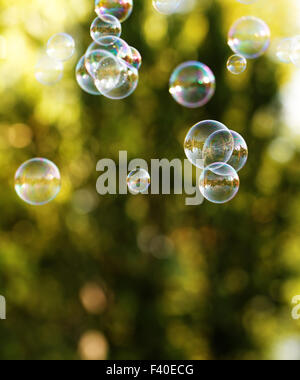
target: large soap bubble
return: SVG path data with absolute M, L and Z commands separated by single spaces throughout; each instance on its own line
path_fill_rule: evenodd
M 205 167 L 205 161 L 204 148 L 206 153 L 209 153 L 210 142 L 206 144 L 207 140 L 212 134 L 216 132 L 221 131 L 229 132 L 229 129 L 223 124 L 217 121 L 211 120 L 207 120 L 198 123 L 191 128 L 188 133 L 185 139 L 184 145 L 185 153 L 189 161 L 194 165 L 202 169 Z M 216 142 L 219 139 L 215 139 Z
M 220 204 L 228 202 L 234 198 L 238 192 L 240 183 L 238 174 L 230 165 L 222 163 L 215 163 L 206 167 L 203 171 L 200 177 L 199 185 L 202 195 L 208 200 L 213 203 Z
M 270 44 L 271 33 L 269 28 L 267 24 L 262 20 L 258 18 L 250 16 L 246 16 L 248 17 L 243 17 L 236 21 L 232 26 L 229 32 L 228 39 L 228 43 L 230 47 L 234 53 L 239 54 L 249 59 L 253 59 L 263 55 L 268 48 Z
M 230 131 L 223 129 L 225 130 L 220 130 L 213 133 L 208 137 L 204 145 L 203 150 L 204 165 L 205 167 L 211 164 L 216 162 L 220 162 L 227 163 L 231 157 L 234 149 L 234 139 Z
M 206 105 L 215 93 L 215 78 L 210 68 L 202 63 L 194 61 L 190 61 L 185 63 L 184 63 L 177 67 L 171 76 L 170 81 L 170 92 L 174 99 L 181 105 L 190 108 L 197 108 Z
M 124 22 L 131 14 L 133 9 L 133 0 L 95 0 L 95 10 L 98 15 L 100 18 L 104 15 L 105 15 L 109 14 L 114 16 L 120 20 L 120 22 Z
M 43 158 L 34 158 L 24 163 L 17 171 L 15 177 L 15 189 L 18 195 L 22 200 L 31 205 L 43 205 L 52 201 L 59 193 L 61 185 L 61 179 L 59 170 L 53 162 Z

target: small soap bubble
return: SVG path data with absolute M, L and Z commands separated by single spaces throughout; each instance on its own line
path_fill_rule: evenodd
M 65 62 L 72 58 L 74 54 L 75 50 L 75 43 L 74 39 L 69 35 L 64 33 L 60 33 L 55 35 L 50 38 L 47 44 L 47 53 L 49 57 L 53 59 L 58 61 Z
M 97 14 L 100 18 L 103 16 L 108 14 L 113 16 L 120 20 L 120 22 L 124 22 L 131 15 L 133 8 L 133 0 L 95 0 L 95 10 Z
M 62 62 L 55 60 L 51 58 L 47 55 L 43 55 L 39 60 L 35 68 L 35 76 L 38 82 L 42 84 L 43 85 L 50 86 L 54 85 L 60 81 L 62 79 L 64 67 Z
M 248 157 L 248 148 L 246 143 L 244 139 L 240 134 L 232 130 L 230 131 L 233 137 L 234 143 L 234 148 L 230 159 L 227 163 L 232 167 L 238 172 L 244 167 L 247 161 Z
M 129 173 L 129 174 L 127 178 L 127 184 L 130 191 L 135 194 L 143 193 L 147 191 L 150 185 L 151 181 L 149 173 L 145 170 L 140 168 L 138 168 Z
M 177 67 L 171 76 L 170 81 L 170 93 L 176 101 L 181 105 L 190 108 L 197 108 L 203 106 L 208 103 L 215 93 L 215 78 L 210 68 L 202 63 L 194 61 L 190 61 L 185 63 L 184 63 Z
M 109 41 L 113 39 L 110 37 L 120 37 L 121 35 L 122 29 L 120 21 L 115 17 L 111 15 L 107 14 L 109 15 L 104 15 L 95 19 L 92 24 L 91 27 L 90 31 L 92 39 L 97 43 L 98 42 L 100 38 L 109 37 Z
M 138 70 L 139 70 L 142 64 L 142 57 L 140 53 L 136 48 L 132 47 L 131 48 L 131 53 L 132 57 L 131 62 L 127 62 L 130 63 Z
M 238 192 L 240 183 L 238 174 L 230 165 L 222 163 L 214 163 L 205 168 L 201 174 L 199 184 L 200 190 L 205 199 L 213 203 L 222 204 L 228 202 L 234 198 Z
M 182 1 L 183 0 L 153 0 L 153 5 L 156 10 L 160 13 L 166 15 L 170 15 L 174 13 L 175 13 L 179 6 Z
M 202 169 L 205 167 L 204 147 L 207 140 L 213 133 L 220 131 L 229 131 L 229 129 L 223 124 L 217 121 L 211 120 L 207 120 L 198 123 L 191 128 L 188 133 L 185 139 L 184 145 L 185 153 L 189 161 L 194 165 Z
M 79 85 L 84 91 L 91 95 L 99 96 L 101 94 L 97 88 L 96 88 L 94 80 L 87 70 L 85 64 L 85 56 L 83 56 L 78 62 L 77 66 L 76 67 L 76 78 Z
M 43 205 L 48 203 L 55 199 L 60 190 L 61 184 L 61 178 L 59 170 L 53 162 L 43 158 L 34 158 L 22 164 L 15 174 L 15 189 L 19 197 L 25 202 L 31 205 Z
M 230 57 L 227 62 L 227 68 L 229 72 L 235 75 L 237 75 L 241 74 L 246 70 L 247 66 L 247 62 L 246 58 L 240 55 L 237 54 Z
M 105 90 L 99 81 L 100 80 L 95 81 L 96 86 L 103 95 L 108 98 L 114 100 L 118 100 L 126 98 L 132 94 L 136 89 L 138 85 L 139 77 L 138 70 L 131 65 L 124 61 L 122 61 L 119 66 L 121 70 L 120 74 L 120 78 L 118 82 L 113 89 L 109 90 Z
M 293 46 L 293 38 L 286 38 L 278 41 L 276 49 L 276 56 L 279 61 L 283 63 L 287 63 L 287 64 L 291 63 L 291 57 Z
M 213 133 L 208 137 L 204 145 L 203 149 L 204 165 L 205 167 L 217 162 L 227 163 L 231 157 L 234 149 L 234 139 L 230 131 L 223 129 L 225 130 L 220 130 Z
M 246 16 L 248 17 L 243 17 L 236 21 L 232 26 L 229 32 L 228 39 L 228 43 L 230 47 L 234 53 L 239 54 L 249 59 L 253 59 L 258 57 L 264 54 L 268 48 L 270 44 L 271 34 L 270 30 L 267 24 L 262 20 L 258 18 L 250 16 Z

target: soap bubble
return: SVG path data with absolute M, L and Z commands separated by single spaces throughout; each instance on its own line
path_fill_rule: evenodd
M 38 82 L 42 84 L 43 85 L 49 86 L 54 85 L 60 81 L 62 79 L 64 67 L 62 62 L 55 60 L 51 58 L 47 55 L 43 55 L 39 60 L 35 68 L 35 76 Z
M 95 10 L 98 15 L 100 18 L 104 15 L 108 14 L 114 16 L 120 20 L 120 22 L 124 22 L 131 14 L 133 9 L 133 0 L 95 0 Z
M 123 99 L 131 95 L 136 89 L 138 84 L 139 78 L 138 70 L 124 61 L 122 61 L 119 66 L 121 70 L 119 82 L 115 85 L 113 89 L 109 90 L 103 89 L 99 80 L 95 81 L 96 86 L 102 94 L 106 97 L 110 99 L 117 100 Z
M 276 49 L 276 56 L 279 61 L 283 63 L 287 63 L 287 64 L 291 63 L 291 57 L 293 46 L 293 38 L 286 38 L 279 41 L 278 41 Z
M 104 95 L 112 90 L 117 86 L 119 86 L 123 83 L 120 83 L 121 79 L 121 74 L 123 74 L 122 65 L 117 58 L 112 55 L 104 58 L 98 64 L 95 76 L 95 83 L 98 90 Z
M 201 174 L 199 184 L 200 190 L 203 196 L 208 200 L 213 203 L 220 204 L 225 203 L 233 199 L 238 192 L 240 183 L 238 174 L 230 165 L 222 163 L 214 163 L 205 168 Z
M 17 171 L 15 177 L 15 189 L 18 195 L 22 200 L 31 205 L 43 205 L 48 203 L 55 199 L 60 190 L 61 184 L 61 179 L 59 170 L 53 162 L 43 158 L 36 158 L 28 161 L 21 165 Z
M 92 23 L 90 31 L 92 39 L 97 43 L 100 38 L 103 38 L 107 36 L 112 37 L 120 37 L 121 35 L 122 29 L 120 21 L 115 17 L 111 15 L 107 14 L 109 15 L 104 15 L 100 17 L 97 17 Z
M 50 38 L 47 44 L 47 53 L 49 57 L 58 61 L 64 62 L 69 60 L 74 54 L 75 50 L 75 42 L 73 38 L 69 35 L 64 33 L 60 33 L 55 35 Z
M 107 58 L 111 59 L 112 64 L 114 64 L 114 67 L 119 66 L 119 62 L 116 57 L 107 51 L 98 49 L 100 50 L 93 50 L 85 55 L 85 65 L 88 72 L 94 79 L 98 78 L 99 80 L 99 69 L 101 72 L 102 64 L 103 60 Z M 119 78 L 116 78 L 116 85 L 118 82 Z
M 76 78 L 79 85 L 83 90 L 91 95 L 101 95 L 101 94 L 98 90 L 95 85 L 94 80 L 87 70 L 85 64 L 85 56 L 83 56 L 79 61 L 76 67 Z
M 207 139 L 204 145 L 203 150 L 204 165 L 205 167 L 217 162 L 227 163 L 231 157 L 234 149 L 234 139 L 230 131 L 225 129 L 214 132 Z
M 297 36 L 293 38 L 291 53 L 290 58 L 293 64 L 299 67 L 300 67 L 300 36 Z
M 151 182 L 149 173 L 145 170 L 140 168 L 138 168 L 130 172 L 130 173 L 127 178 L 127 184 L 130 191 L 135 194 L 142 193 L 146 192 L 147 191 L 149 187 Z
M 244 139 L 241 135 L 236 132 L 231 130 L 232 131 L 230 131 L 233 137 L 234 141 L 234 147 L 233 152 L 230 159 L 227 163 L 237 171 L 237 172 L 241 170 L 245 165 L 247 161 L 248 157 L 248 148 L 246 143 Z
M 98 42 L 96 44 L 95 42 L 91 44 L 87 50 L 86 55 L 87 55 L 93 51 L 97 50 L 105 51 L 117 57 L 126 61 L 131 61 L 132 59 L 132 54 L 130 46 L 122 39 L 118 37 L 110 36 L 106 36 L 108 37 L 103 37 L 99 38 Z
M 142 64 L 142 58 L 140 53 L 136 48 L 132 47 L 131 48 L 131 53 L 132 57 L 131 62 L 128 62 L 128 63 L 133 65 L 137 70 L 139 70 Z
M 217 121 L 211 120 L 207 120 L 198 123 L 191 128 L 188 133 L 185 139 L 184 145 L 185 153 L 189 161 L 194 165 L 202 169 L 204 168 L 205 162 L 204 150 L 204 146 L 208 138 L 214 133 L 218 131 L 229 131 L 229 129 L 223 124 Z
M 228 71 L 235 75 L 238 75 L 242 73 L 246 70 L 247 66 L 247 62 L 246 58 L 240 55 L 237 54 L 230 57 L 227 62 L 227 67 Z
M 155 8 L 158 12 L 162 14 L 169 15 L 175 13 L 182 0 L 152 0 L 154 8 Z
M 241 55 L 246 58 L 253 59 L 258 57 L 264 54 L 270 44 L 271 33 L 269 28 L 267 24 L 262 20 L 255 17 L 248 16 L 241 18 L 234 23 L 229 32 L 228 39 L 228 43 L 233 52 Z
M 214 94 L 215 90 L 215 78 L 210 68 L 202 63 L 194 61 L 189 61 L 178 66 L 173 73 L 170 79 L 170 92 L 173 97 L 179 104 L 189 108 L 197 108 L 207 104 Z

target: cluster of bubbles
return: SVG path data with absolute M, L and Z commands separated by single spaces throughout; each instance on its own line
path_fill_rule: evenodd
M 170 79 L 169 90 L 176 102 L 185 107 L 190 108 L 197 108 L 203 106 L 208 103 L 215 93 L 215 77 L 210 68 L 201 62 L 194 61 L 190 61 L 182 64 L 177 67 L 172 74 Z
M 250 16 L 239 18 L 231 27 L 228 36 L 228 43 L 230 47 L 235 54 L 228 59 L 227 68 L 233 75 L 238 75 L 244 72 L 247 67 L 247 59 L 255 59 L 263 55 L 267 50 L 270 45 L 271 39 L 271 33 L 267 24 L 262 20 L 256 17 Z M 243 0 L 242 3 L 247 4 L 253 3 L 255 1 L 247 1 Z
M 205 199 L 213 203 L 221 204 L 232 200 L 238 192 L 240 183 L 238 172 L 245 166 L 248 156 L 248 148 L 246 143 L 242 136 L 236 132 L 228 129 L 225 125 L 217 121 L 211 120 L 207 120 L 198 123 L 190 129 L 185 139 L 184 146 L 186 156 L 191 163 L 202 170 L 199 182 L 200 190 Z
M 71 59 L 75 52 L 75 43 L 74 39 L 69 35 L 64 33 L 56 34 L 50 38 L 47 44 L 46 51 L 40 58 L 37 63 L 35 70 L 35 76 L 38 82 L 43 85 L 50 86 L 54 85 L 62 79 L 63 75 L 64 67 L 64 63 Z
M 110 99 L 123 99 L 131 95 L 137 87 L 139 79 L 139 72 L 142 62 L 141 56 L 137 49 L 131 47 L 121 38 L 122 28 L 121 23 L 125 21 L 131 15 L 133 8 L 133 0 L 95 0 L 95 9 L 97 16 L 91 25 L 90 32 L 93 41 L 86 51 L 85 55 L 81 57 L 76 67 L 76 78 L 79 85 L 86 93 L 93 95 L 102 95 Z

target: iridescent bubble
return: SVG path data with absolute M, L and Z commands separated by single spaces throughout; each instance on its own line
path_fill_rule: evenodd
M 169 15 L 175 13 L 175 12 L 179 6 L 182 0 L 152 0 L 154 8 L 160 13 L 162 14 Z
M 231 157 L 234 149 L 234 139 L 230 131 L 223 129 L 225 130 L 220 130 L 213 133 L 208 137 L 204 145 L 203 149 L 204 165 L 205 167 L 217 162 L 227 163 Z
M 95 76 L 95 83 L 98 90 L 104 95 L 108 93 L 113 90 L 116 86 L 120 86 L 121 74 L 123 73 L 122 66 L 119 60 L 115 57 L 111 55 L 110 57 L 105 57 L 99 62 Z
M 105 37 L 109 36 L 110 38 L 113 37 L 120 37 L 121 35 L 122 29 L 120 21 L 115 17 L 111 15 L 102 15 L 104 16 L 98 17 L 92 23 L 90 31 L 92 39 L 97 43 L 99 39 Z
M 238 192 L 240 183 L 238 174 L 230 165 L 222 163 L 214 163 L 204 169 L 200 177 L 199 186 L 201 192 L 205 199 L 213 203 L 220 204 L 226 203 L 234 198 Z
M 239 54 L 249 59 L 253 59 L 263 55 L 268 48 L 270 44 L 271 33 L 269 28 L 267 24 L 262 20 L 258 18 L 250 16 L 240 18 L 234 23 L 229 32 L 228 39 L 228 43 L 230 47 L 234 53 Z
M 146 192 L 148 189 L 150 185 L 151 181 L 149 173 L 145 170 L 140 168 L 138 168 L 130 172 L 130 173 L 127 178 L 127 184 L 130 191 L 135 194 L 142 193 Z
M 83 56 L 79 61 L 76 67 L 76 78 L 79 85 L 84 91 L 91 95 L 95 95 L 97 96 L 102 94 L 98 91 L 98 90 L 95 85 L 94 79 L 92 77 L 88 72 L 85 65 L 85 56 Z
M 67 61 L 74 55 L 75 49 L 75 42 L 73 38 L 69 35 L 64 33 L 60 33 L 55 35 L 50 38 L 47 44 L 47 55 L 53 59 L 63 62 Z
M 248 148 L 246 143 L 244 139 L 241 135 L 236 132 L 231 130 L 232 131 L 230 131 L 233 137 L 234 141 L 234 147 L 233 152 L 230 159 L 227 163 L 232 167 L 238 172 L 244 167 L 247 161 L 248 157 Z
M 178 66 L 173 73 L 170 79 L 170 92 L 173 97 L 179 104 L 189 108 L 197 108 L 207 104 L 214 94 L 215 90 L 215 78 L 210 68 L 202 63 L 194 61 L 189 61 Z
M 48 203 L 55 199 L 60 190 L 61 184 L 61 179 L 59 170 L 53 162 L 43 158 L 34 158 L 24 163 L 17 171 L 15 177 L 15 189 L 18 195 L 22 200 L 31 205 L 43 205 Z
M 118 37 L 110 36 L 100 38 L 99 39 L 97 43 L 92 43 L 87 50 L 86 55 L 87 55 L 91 52 L 97 50 L 103 50 L 117 57 L 126 61 L 132 61 L 132 54 L 130 46 L 122 39 Z
M 122 22 L 123 22 L 131 15 L 133 8 L 133 0 L 95 0 L 95 10 L 99 17 L 101 17 L 108 14 L 114 16 Z
M 136 90 L 138 83 L 139 79 L 139 75 L 138 70 L 131 65 L 124 61 L 120 62 L 120 66 L 121 70 L 119 82 L 115 86 L 112 90 L 108 91 L 103 90 L 101 85 L 97 79 L 95 82 L 96 86 L 101 92 L 104 96 L 110 99 L 117 100 L 126 98 L 132 94 Z
M 98 70 L 101 63 L 104 58 L 112 58 L 117 59 L 112 54 L 107 51 L 98 49 L 99 50 L 92 50 L 88 53 L 86 53 L 85 58 L 85 65 L 88 72 L 94 79 L 96 79 Z
M 39 60 L 35 68 L 35 76 L 38 82 L 42 84 L 43 85 L 50 86 L 54 85 L 60 81 L 62 79 L 64 67 L 62 62 L 55 60 L 51 58 L 47 55 L 43 55 Z
M 292 62 L 295 66 L 300 67 L 300 36 L 297 36 L 293 38 L 291 53 L 290 58 Z
M 279 61 L 283 63 L 287 63 L 287 64 L 291 63 L 291 58 L 293 47 L 293 38 L 286 38 L 279 41 L 278 41 L 276 49 L 276 56 Z
M 227 62 L 227 67 L 228 71 L 235 75 L 238 75 L 242 73 L 246 70 L 247 66 L 247 62 L 246 58 L 240 55 L 237 54 L 230 57 Z
M 229 131 L 229 129 L 223 124 L 217 121 L 211 120 L 207 120 L 198 123 L 191 128 L 188 133 L 185 139 L 184 145 L 185 153 L 189 161 L 194 165 L 202 169 L 205 167 L 204 145 L 209 137 L 214 133 L 218 131 Z
M 142 64 L 142 57 L 140 53 L 136 48 L 132 47 L 131 46 L 131 51 L 132 59 L 128 63 L 133 65 L 137 70 L 139 70 Z

